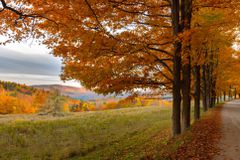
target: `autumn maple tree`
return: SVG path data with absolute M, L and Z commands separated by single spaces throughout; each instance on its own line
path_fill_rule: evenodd
M 96 92 L 106 94 L 111 93 L 120 94 L 126 92 L 133 92 L 139 89 L 158 90 L 159 94 L 171 92 L 173 96 L 173 135 L 179 134 L 190 127 L 191 92 L 194 86 L 195 110 L 195 120 L 200 118 L 200 98 L 201 92 L 204 110 L 214 106 L 217 96 L 222 92 L 218 85 L 226 81 L 231 84 L 229 79 L 220 78 L 219 68 L 222 52 L 227 48 L 231 47 L 234 38 L 233 34 L 237 27 L 238 21 L 238 10 L 239 2 L 235 0 L 230 1 L 222 0 L 111 0 L 80 0 L 64 1 L 54 0 L 44 1 L 18 0 L 13 2 L 1 0 L 2 4 L 1 13 L 2 17 L 1 22 L 3 29 L 1 34 L 18 41 L 28 37 L 36 38 L 53 50 L 53 55 L 63 57 L 63 64 L 62 80 L 76 79 L 80 81 L 83 86 Z M 233 52 L 228 52 L 230 60 Z M 230 14 L 235 18 L 226 18 Z M 227 44 L 223 39 L 229 40 Z

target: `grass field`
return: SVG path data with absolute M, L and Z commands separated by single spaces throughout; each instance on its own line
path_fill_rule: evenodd
M 76 115 L 61 119 L 52 119 L 38 120 L 42 118 L 35 120 L 19 120 L 2 123 L 0 127 L 0 160 L 4 159 L 8 160 L 17 159 L 21 160 L 34 159 L 72 159 L 76 160 L 81 159 L 139 159 L 148 155 L 152 148 L 156 149 L 159 143 L 166 143 L 171 135 L 164 133 L 169 131 L 171 120 L 171 112 L 170 108 L 162 107 L 145 107 L 143 108 L 132 108 L 113 110 L 99 111 L 95 112 L 79 113 Z

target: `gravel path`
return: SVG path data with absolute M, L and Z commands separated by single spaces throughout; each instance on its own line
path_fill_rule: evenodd
M 223 106 L 222 111 L 222 124 L 223 122 L 222 131 L 223 135 L 221 140 L 219 146 L 221 150 L 220 154 L 217 156 L 216 156 L 215 160 L 240 160 L 240 100 L 236 100 L 234 101 L 228 102 Z

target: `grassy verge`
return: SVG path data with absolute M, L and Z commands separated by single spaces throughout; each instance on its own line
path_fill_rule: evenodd
M 77 116 L 62 119 L 46 120 L 28 120 L 3 123 L 0 126 L 0 159 L 7 160 L 11 159 L 32 160 L 43 159 L 50 160 L 69 159 L 76 160 L 87 159 L 91 160 L 100 159 L 160 159 L 189 159 L 193 155 L 199 155 L 198 150 L 202 151 L 207 149 L 212 152 L 215 150 L 214 146 L 211 151 L 207 148 L 199 148 L 200 144 L 195 142 L 206 142 L 202 146 L 212 146 L 216 141 L 212 133 L 216 133 L 219 128 L 219 117 L 215 109 L 212 110 L 202 117 L 204 118 L 192 126 L 191 130 L 175 139 L 171 139 L 171 109 L 164 107 L 145 107 L 143 108 L 132 108 L 101 111 L 85 113 L 81 113 Z M 182 153 L 187 153 L 182 158 Z M 207 140 L 204 136 L 209 136 Z M 191 151 L 190 153 L 185 151 Z
M 150 151 L 145 148 L 153 148 L 160 143 L 166 143 L 169 137 L 169 131 L 171 112 L 170 108 L 156 107 L 147 107 L 143 108 L 134 108 L 94 112 L 82 114 L 78 117 L 59 120 L 43 121 L 22 121 L 1 124 L 0 129 L 0 159 L 53 159 L 139 159 L 148 155 Z M 158 144 L 153 140 L 158 138 Z

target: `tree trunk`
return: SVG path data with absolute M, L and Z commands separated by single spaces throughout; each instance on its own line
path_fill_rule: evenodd
M 223 92 L 224 96 L 223 94 L 224 98 L 223 96 L 224 99 L 224 103 L 226 100 L 226 91 Z
M 194 119 L 196 120 L 200 119 L 200 99 L 201 89 L 200 85 L 201 83 L 200 66 L 198 65 L 197 64 L 194 68 L 194 85 L 195 83 L 194 87 L 195 85 L 194 92 L 194 99 L 195 97 L 194 102 Z
M 177 40 L 174 42 L 174 46 L 173 65 L 173 102 L 172 121 L 172 130 L 173 136 L 175 136 L 181 133 L 181 42 Z M 179 20 L 179 0 L 172 0 L 172 10 L 171 8 L 172 18 L 173 34 L 176 38 L 177 37 L 180 31 Z
M 183 64 L 182 73 L 183 82 L 182 85 L 183 102 L 182 113 L 182 130 L 185 131 L 189 128 L 190 128 L 190 123 L 191 117 L 190 112 L 191 114 L 191 45 L 190 41 L 191 37 L 187 37 L 187 41 L 186 41 L 184 46 L 182 50 L 184 54 L 184 58 L 185 57 L 187 58 L 182 61 L 187 62 Z M 181 0 L 181 23 L 182 31 L 184 32 L 190 30 L 191 26 L 192 8 L 192 0 Z
M 191 68 L 190 64 L 184 64 L 186 65 L 183 66 L 182 73 L 183 80 L 182 89 L 183 100 L 182 113 L 182 130 L 185 131 L 189 128 L 190 128 L 190 121 L 191 105 L 191 97 L 190 93 L 191 77 Z M 189 58 L 189 63 L 190 63 L 190 56 Z
M 181 71 L 181 57 L 179 56 L 174 56 L 174 67 L 173 74 L 174 72 L 173 80 L 174 78 L 173 87 L 173 111 L 172 115 L 173 123 L 173 136 L 175 136 L 181 133 L 181 116 L 180 118 L 181 110 L 181 75 L 180 77 Z M 181 48 L 180 44 L 177 45 L 179 45 L 176 51 Z
M 206 74 L 206 67 L 205 63 L 202 67 L 202 96 L 203 110 L 205 113 L 208 109 L 207 104 L 207 89 Z
M 216 94 L 216 79 L 215 76 L 214 78 L 212 74 L 212 79 L 211 92 L 212 92 L 211 95 L 212 96 L 211 99 L 211 108 L 215 106 L 216 104 L 217 95 Z
M 231 101 L 231 85 L 229 88 L 228 100 Z
M 237 89 L 235 87 L 234 94 L 234 99 L 237 99 Z
M 209 65 L 206 65 L 206 91 L 207 97 L 206 95 L 207 103 L 207 108 L 211 108 L 211 77 Z

